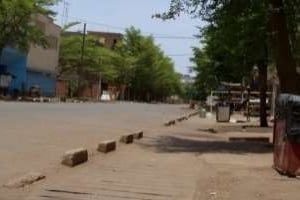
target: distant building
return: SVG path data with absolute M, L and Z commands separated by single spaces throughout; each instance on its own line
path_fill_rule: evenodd
M 120 33 L 107 32 L 91 31 L 87 31 L 87 35 L 90 35 L 96 37 L 98 41 L 98 44 L 103 46 L 107 48 L 113 49 L 119 40 L 120 41 L 123 37 L 124 36 Z M 80 32 L 66 32 L 62 35 L 65 36 L 78 36 L 83 34 Z
M 119 33 L 105 32 L 103 32 L 89 31 L 88 34 L 99 38 L 99 42 L 104 45 L 104 46 L 108 48 L 113 49 L 117 43 L 118 42 L 123 38 L 123 35 Z
M 108 91 L 112 94 L 116 94 L 118 90 L 114 84 L 108 83 L 105 79 L 101 78 L 101 85 L 100 87 L 99 78 L 101 77 L 97 77 L 97 80 L 94 80 L 90 79 L 90 85 L 84 88 L 83 87 L 79 93 L 79 96 L 83 97 L 92 98 L 99 98 L 101 95 L 103 91 Z M 118 42 L 122 40 L 123 36 L 121 33 L 104 32 L 92 31 L 87 31 L 87 35 L 90 36 L 94 36 L 96 40 L 96 45 L 98 45 L 106 48 L 113 49 Z M 60 74 L 60 75 L 57 81 L 56 92 L 58 97 L 64 97 L 68 96 L 69 81 L 79 79 L 74 76 L 74 74 L 69 74 L 63 73 L 65 74 Z M 80 32 L 67 32 L 63 33 L 64 38 L 65 37 L 76 36 L 80 36 L 84 35 Z
M 180 76 L 182 83 L 186 84 L 190 84 L 194 83 L 195 79 L 195 78 L 188 74 L 180 74 Z
M 41 15 L 40 15 L 35 18 L 35 24 L 45 33 L 49 47 L 45 48 L 38 46 L 32 45 L 27 56 L 27 91 L 31 87 L 37 85 L 41 88 L 41 91 L 44 96 L 54 96 L 55 94 L 56 79 L 59 59 L 59 43 L 61 30 L 60 27 L 53 23 L 52 19 L 46 17 Z
M 13 93 L 28 92 L 31 87 L 35 86 L 39 87 L 43 96 L 55 96 L 56 77 L 58 64 L 59 54 L 60 27 L 54 24 L 53 20 L 45 16 L 37 15 L 33 17 L 33 23 L 44 32 L 49 45 L 45 48 L 34 45 L 32 45 L 27 53 L 23 53 L 18 50 L 14 48 L 9 47 L 5 48 L 1 56 L 0 74 L 2 73 L 11 74 L 13 78 L 10 85 L 8 89 L 11 94 Z

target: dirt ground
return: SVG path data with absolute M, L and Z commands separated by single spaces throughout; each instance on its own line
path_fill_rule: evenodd
M 139 130 L 147 130 L 153 127 L 160 126 L 164 121 L 182 114 L 188 112 L 183 106 L 163 105 L 135 104 L 130 103 L 96 104 L 92 103 L 74 104 L 56 104 L 22 103 L 8 103 L 0 102 L 0 161 L 0 186 L 12 177 L 19 176 L 31 170 L 45 172 L 57 170 L 57 165 L 60 161 L 62 153 L 70 149 L 85 147 L 89 149 L 95 148 L 99 141 L 118 138 L 121 135 L 130 133 Z
M 67 200 L 72 199 L 97 199 L 114 200 L 129 199 L 152 200 L 211 200 L 251 200 L 255 199 L 270 200 L 298 200 L 299 179 L 295 178 L 289 178 L 279 175 L 272 167 L 272 128 L 258 128 L 256 119 L 249 123 L 216 123 L 214 118 L 202 119 L 197 116 L 171 127 L 163 127 L 162 124 L 168 119 L 172 119 L 191 111 L 178 106 L 132 104 L 112 105 L 91 105 L 78 109 L 73 104 L 69 107 L 53 105 L 37 107 L 33 106 L 33 112 L 27 112 L 23 104 L 13 108 L 19 111 L 1 107 L 1 134 L 0 147 L 1 167 L 0 178 L 4 181 L 31 170 L 44 172 L 47 178 L 30 186 L 20 189 L 8 189 L 0 186 L 0 199 L 24 199 L 28 200 L 47 199 Z M 95 151 L 95 143 L 99 140 L 118 136 L 122 133 L 142 128 L 145 132 L 145 138 L 130 145 L 118 145 L 117 151 L 107 155 L 100 154 Z M 63 167 L 59 163 L 60 155 L 66 148 L 77 147 L 85 144 L 91 152 L 91 157 L 87 163 L 74 168 Z M 229 141 L 230 137 L 265 137 L 269 138 L 269 143 L 263 142 Z M 17 115 L 22 122 L 8 125 L 9 120 L 3 117 L 3 109 L 11 120 Z M 42 124 L 32 127 L 29 131 L 24 128 L 34 124 L 33 119 L 37 120 Z M 101 121 L 91 119 L 100 118 L 100 109 L 102 113 Z M 58 119 L 63 120 L 63 124 L 58 123 Z M 120 115 L 119 109 L 123 109 Z M 23 126 L 24 132 L 20 132 Z
M 203 199 L 234 200 L 251 200 L 255 199 L 270 200 L 286 200 L 299 199 L 298 193 L 299 183 L 299 179 L 288 178 L 280 175 L 272 168 L 273 162 L 273 148 L 271 143 L 249 142 L 229 142 L 227 138 L 234 137 L 268 137 L 272 142 L 272 128 L 265 128 L 251 127 L 257 123 L 250 123 L 248 128 L 242 128 L 248 124 L 218 124 L 213 121 L 194 118 L 182 126 L 182 130 L 174 132 L 177 133 L 168 136 L 161 141 L 159 146 L 165 151 L 175 153 L 194 153 L 199 160 L 199 168 L 200 172 L 194 198 L 198 200 Z M 214 128 L 214 133 L 206 130 Z

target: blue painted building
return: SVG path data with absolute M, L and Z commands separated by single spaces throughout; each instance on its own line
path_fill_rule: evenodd
M 48 43 L 48 47 L 44 48 L 34 45 L 32 45 L 27 53 L 22 53 L 16 49 L 10 48 L 5 48 L 2 53 L 0 62 L 1 66 L 0 69 L 0 73 L 7 73 L 13 76 L 13 79 L 8 89 L 11 94 L 16 91 L 21 92 L 28 92 L 32 86 L 38 86 L 41 90 L 41 95 L 50 97 L 55 96 L 56 90 L 56 78 L 58 65 L 59 53 L 59 49 L 60 27 L 54 24 L 52 19 L 41 15 L 36 15 L 34 21 L 37 27 L 45 33 Z
M 1 60 L 1 74 L 8 73 L 12 75 L 13 79 L 11 83 L 9 88 L 8 88 L 10 93 L 14 91 L 14 90 L 23 91 L 26 89 L 27 74 L 26 69 L 27 61 L 27 57 L 24 53 L 20 53 L 18 50 L 11 48 L 5 48 L 2 53 Z
M 28 57 L 24 53 L 20 53 L 17 49 L 7 48 L 3 52 L 1 57 L 0 68 L 0 74 L 9 74 L 13 76 L 12 81 L 8 89 L 9 93 L 11 94 L 17 91 L 18 93 L 29 91 L 31 86 L 39 86 L 41 89 L 41 96 L 55 96 L 56 80 L 55 73 L 46 72 L 38 71 L 34 71 L 28 68 Z
M 49 73 L 38 72 L 32 71 L 27 70 L 27 79 L 26 86 L 28 91 L 32 86 L 39 86 L 41 89 L 41 95 L 43 96 L 52 97 L 50 96 L 55 96 L 56 88 L 56 80 L 55 76 Z

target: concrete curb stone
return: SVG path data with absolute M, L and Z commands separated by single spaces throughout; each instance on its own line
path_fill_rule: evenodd
M 117 150 L 116 149 L 116 141 L 111 140 L 109 141 L 104 141 L 98 144 L 97 151 L 100 152 L 107 153 L 113 151 Z
M 139 131 L 141 132 L 134 133 L 134 139 L 142 139 L 144 135 L 143 131 Z
M 88 150 L 84 148 L 78 148 L 80 149 L 76 149 L 68 151 L 63 155 L 62 164 L 71 167 L 73 167 L 80 164 L 85 162 L 88 161 Z
M 125 135 L 121 136 L 120 141 L 122 143 L 128 144 L 133 143 L 134 137 L 134 135 L 132 134 L 128 134 L 130 135 Z

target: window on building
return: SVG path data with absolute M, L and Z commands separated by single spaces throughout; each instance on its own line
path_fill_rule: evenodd
M 118 41 L 119 40 L 115 39 L 113 40 L 112 49 L 114 49 Z

